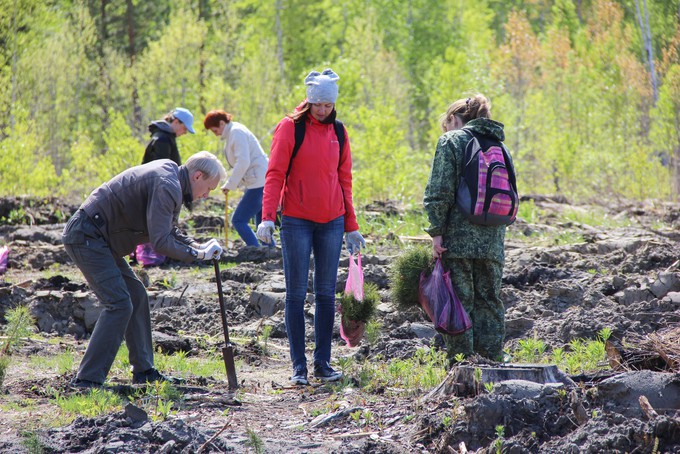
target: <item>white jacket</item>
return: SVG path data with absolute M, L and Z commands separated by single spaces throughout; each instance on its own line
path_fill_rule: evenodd
M 264 187 L 266 173 L 268 165 L 268 159 L 254 134 L 245 125 L 232 121 L 225 125 L 221 138 L 225 143 L 223 151 L 226 161 L 233 169 L 229 178 L 222 187 L 233 190 L 239 187 L 250 189 Z

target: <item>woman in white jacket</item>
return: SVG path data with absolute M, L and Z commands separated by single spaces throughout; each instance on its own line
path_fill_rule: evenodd
M 249 220 L 255 217 L 255 226 L 261 222 L 263 190 L 268 163 L 268 159 L 259 142 L 252 132 L 242 124 L 232 121 L 232 115 L 222 110 L 213 110 L 208 113 L 204 120 L 204 126 L 225 142 L 223 150 L 226 161 L 232 169 L 231 175 L 221 189 L 225 194 L 239 187 L 246 189 L 230 221 L 247 246 L 256 246 L 260 245 L 253 230 L 249 226 Z

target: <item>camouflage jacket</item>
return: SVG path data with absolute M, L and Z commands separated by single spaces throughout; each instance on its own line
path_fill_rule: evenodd
M 456 207 L 456 193 L 462 173 L 465 148 L 470 138 L 469 134 L 461 130 L 453 130 L 445 133 L 439 138 L 429 179 L 424 193 L 424 207 L 429 219 L 430 224 L 426 231 L 432 236 L 443 235 L 443 246 L 447 248 L 444 258 L 465 258 L 488 259 L 504 263 L 504 248 L 505 226 L 481 226 L 470 223 Z M 503 142 L 504 138 L 503 124 L 489 119 L 479 118 L 469 122 L 464 126 L 478 134 L 492 137 Z

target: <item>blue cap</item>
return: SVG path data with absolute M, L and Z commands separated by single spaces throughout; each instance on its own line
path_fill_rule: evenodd
M 173 116 L 184 124 L 188 132 L 195 134 L 193 127 L 193 123 L 194 119 L 193 114 L 187 109 L 180 107 L 176 107 L 172 113 Z

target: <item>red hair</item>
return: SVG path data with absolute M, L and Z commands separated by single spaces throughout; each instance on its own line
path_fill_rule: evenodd
M 206 114 L 203 122 L 205 129 L 209 129 L 213 127 L 219 127 L 221 120 L 228 124 L 232 120 L 232 115 L 222 110 L 212 110 Z

